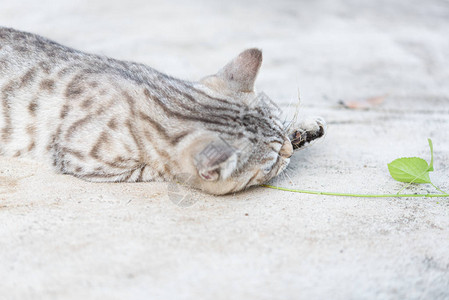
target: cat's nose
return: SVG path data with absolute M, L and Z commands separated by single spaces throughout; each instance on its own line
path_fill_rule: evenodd
M 290 141 L 287 139 L 284 143 L 280 150 L 279 154 L 284 158 L 290 158 L 292 156 L 293 152 L 293 147 Z

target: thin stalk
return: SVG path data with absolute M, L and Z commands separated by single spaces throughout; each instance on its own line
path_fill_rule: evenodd
M 419 175 L 415 177 L 412 181 L 403 186 L 397 193 L 398 194 L 415 182 L 418 178 L 421 178 L 421 176 L 429 172 L 429 171 L 431 167 L 429 166 L 426 170 Z M 433 185 L 430 181 L 429 183 Z M 434 187 L 436 188 L 435 185 Z
M 443 194 L 448 194 L 446 192 L 440 189 L 431 182 L 430 184 L 436 189 L 442 193 Z
M 445 193 L 439 194 L 362 194 L 346 193 L 326 192 L 306 190 L 291 189 L 269 185 L 262 185 L 264 187 L 285 191 L 292 192 L 308 194 L 324 195 L 337 196 L 354 197 L 375 198 L 391 198 L 412 197 L 449 197 L 449 194 Z

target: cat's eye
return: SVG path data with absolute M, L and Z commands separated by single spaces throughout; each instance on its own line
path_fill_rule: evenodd
M 264 174 L 268 174 L 271 170 L 273 168 L 269 167 L 267 167 L 262 170 Z

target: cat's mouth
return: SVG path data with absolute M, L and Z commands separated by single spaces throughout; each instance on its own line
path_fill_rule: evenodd
M 290 158 L 286 158 L 282 159 L 279 165 L 279 167 L 277 171 L 276 172 L 275 176 L 277 176 L 284 171 L 287 167 L 290 161 Z
M 273 165 L 270 171 L 266 173 L 266 175 L 262 178 L 253 184 L 262 184 L 267 182 L 281 173 L 286 169 L 290 161 L 290 157 L 291 155 L 287 157 L 280 155 L 279 154 L 276 161 Z

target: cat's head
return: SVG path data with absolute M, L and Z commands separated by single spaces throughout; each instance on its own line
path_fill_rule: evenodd
M 287 166 L 293 153 L 293 147 L 287 132 L 279 118 L 280 112 L 276 105 L 262 93 L 256 94 L 254 90 L 254 83 L 262 62 L 262 52 L 257 49 L 248 49 L 232 60 L 216 74 L 206 77 L 200 81 L 196 87 L 202 90 L 209 96 L 211 105 L 227 108 L 216 111 L 217 122 L 207 128 L 192 141 L 188 151 L 190 170 L 194 175 L 189 180 L 191 185 L 214 194 L 224 194 L 238 191 L 250 186 L 266 182 L 284 170 Z

